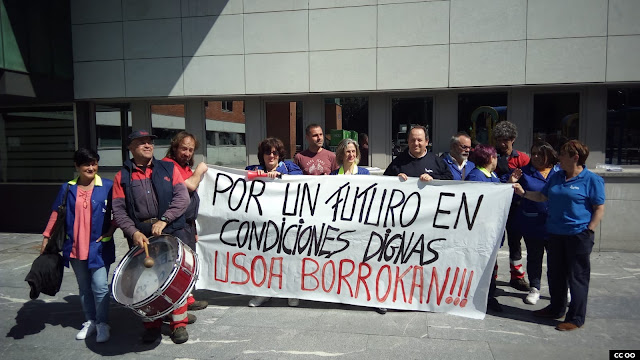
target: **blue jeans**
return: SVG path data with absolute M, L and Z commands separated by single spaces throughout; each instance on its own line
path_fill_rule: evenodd
M 76 276 L 79 288 L 80 301 L 82 305 L 86 320 L 93 320 L 98 323 L 107 323 L 108 321 L 110 298 L 108 279 L 109 266 L 93 269 L 88 269 L 88 261 L 71 258 L 70 262 Z

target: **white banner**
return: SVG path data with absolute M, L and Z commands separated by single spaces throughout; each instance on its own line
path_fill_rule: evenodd
M 197 248 L 201 266 L 197 288 L 231 293 L 301 299 L 398 309 L 444 312 L 474 318 L 484 318 L 490 279 L 503 233 L 513 192 L 511 185 L 448 181 L 421 182 L 416 177 L 402 182 L 398 177 L 376 176 L 284 176 L 280 179 L 258 178 L 248 181 L 246 171 L 210 166 L 198 190 L 201 202 L 198 219 L 199 237 Z

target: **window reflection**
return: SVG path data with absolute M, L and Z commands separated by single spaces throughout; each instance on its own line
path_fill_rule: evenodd
M 534 95 L 534 107 L 533 138 L 534 142 L 538 140 L 546 141 L 550 144 L 557 150 L 567 141 L 578 138 L 579 130 L 579 113 L 580 97 L 579 93 L 556 93 L 552 94 L 538 94 Z
M 640 164 L 640 89 L 635 88 L 633 89 L 613 89 L 608 91 L 607 102 L 608 109 L 607 114 L 606 155 L 606 164 L 625 165 Z
M 152 133 L 158 137 L 154 141 L 154 156 L 158 159 L 164 158 L 170 146 L 171 139 L 179 132 L 185 130 L 185 104 L 169 104 L 167 105 L 151 105 Z
M 506 92 L 500 93 L 490 93 L 460 94 L 458 97 L 458 131 L 466 131 L 471 137 L 473 147 L 478 143 L 494 145 L 494 140 L 491 135 L 493 127 L 499 122 L 507 119 L 507 106 L 508 96 Z
M 0 120 L 2 138 L 0 138 L 0 177 L 3 182 L 57 182 L 70 180 L 74 177 L 73 156 L 75 149 L 74 122 L 74 113 L 71 107 L 42 109 L 35 108 L 28 111 L 19 111 L 2 113 Z
M 97 150 L 100 157 L 100 166 L 121 166 L 128 154 L 122 149 L 127 143 L 123 144 L 122 124 L 127 124 L 127 134 L 131 133 L 131 112 L 128 105 L 96 105 L 96 126 Z
M 423 97 L 419 98 L 392 98 L 392 157 L 394 158 L 408 147 L 407 138 L 408 140 L 408 133 L 412 127 L 419 125 L 424 126 L 428 131 L 430 141 L 427 148 L 430 150 L 432 146 L 431 139 L 433 138 L 432 134 L 433 118 L 433 99 L 430 97 Z
M 369 166 L 368 117 L 368 97 L 346 97 L 344 98 L 325 98 L 325 130 L 327 138 L 325 144 L 334 152 L 337 146 L 342 139 L 349 138 L 356 140 L 360 146 L 361 157 L 359 165 L 364 166 Z
M 206 101 L 205 106 L 206 128 L 206 140 L 207 162 L 211 164 L 245 169 L 246 161 L 245 122 L 244 105 L 244 101 L 228 101 Z

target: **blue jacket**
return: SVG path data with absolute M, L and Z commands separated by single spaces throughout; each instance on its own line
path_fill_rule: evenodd
M 453 176 L 453 180 L 465 180 L 466 177 L 475 166 L 475 164 L 468 160 L 462 170 L 459 169 L 457 164 L 450 155 L 450 153 L 446 152 L 441 157 L 448 166 Z M 462 175 L 464 171 L 464 176 Z
M 91 207 L 92 211 L 88 261 L 88 269 L 99 268 L 111 264 L 115 261 L 115 247 L 113 237 L 107 241 L 96 242 L 97 239 L 108 231 L 111 225 L 111 192 L 113 184 L 111 180 L 102 178 L 96 174 L 94 186 L 91 197 Z M 62 249 L 65 267 L 69 267 L 69 259 L 74 240 L 73 236 L 74 230 L 76 198 L 77 198 L 77 178 L 62 185 L 52 207 L 52 211 L 56 211 L 62 200 L 68 186 L 69 188 L 66 204 L 66 212 L 65 227 L 66 237 Z
M 494 172 L 491 172 L 491 177 L 489 177 L 483 172 L 476 167 L 474 167 L 465 178 L 466 181 L 492 182 L 496 183 L 500 183 L 500 180 Z
M 153 171 L 151 175 L 151 180 L 156 193 L 158 204 L 158 212 L 156 217 L 159 218 L 165 213 L 170 206 L 173 199 L 173 179 L 174 163 L 160 160 L 153 158 Z M 136 228 L 147 236 L 151 236 L 151 232 L 152 224 L 143 222 L 135 216 L 135 201 L 131 185 L 131 174 L 135 165 L 131 160 L 126 160 L 121 170 L 121 183 L 125 193 L 126 207 L 127 213 L 130 219 L 134 221 Z M 186 218 L 184 213 L 171 222 L 163 229 L 163 233 L 175 235 L 180 238 L 179 234 L 175 231 L 180 231 L 184 229 L 186 225 Z
M 546 237 L 545 225 L 548 212 L 548 202 L 535 202 L 524 198 L 520 198 L 519 206 L 516 209 L 514 222 L 519 229 L 521 234 L 525 236 L 541 239 Z M 556 165 L 550 171 L 546 179 L 542 175 L 532 164 L 530 164 L 522 168 L 522 175 L 518 182 L 520 183 L 524 190 L 540 192 L 552 175 L 556 173 L 559 169 Z
M 276 171 L 282 174 L 297 175 L 303 175 L 302 170 L 296 164 L 291 161 L 280 161 L 276 167 Z M 245 170 L 253 170 L 251 171 L 261 170 L 266 171 L 262 165 L 250 165 L 245 168 Z

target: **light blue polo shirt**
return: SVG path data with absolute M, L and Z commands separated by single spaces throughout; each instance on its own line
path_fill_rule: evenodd
M 565 235 L 572 235 L 577 234 L 586 230 L 593 214 L 593 206 L 604 204 L 605 200 L 604 180 L 599 176 L 590 171 L 585 168 L 580 174 L 565 182 L 566 174 L 564 170 L 559 171 L 552 175 L 546 185 L 542 188 L 541 193 L 545 195 L 548 199 L 548 215 L 546 224 L 548 232 L 552 234 Z

